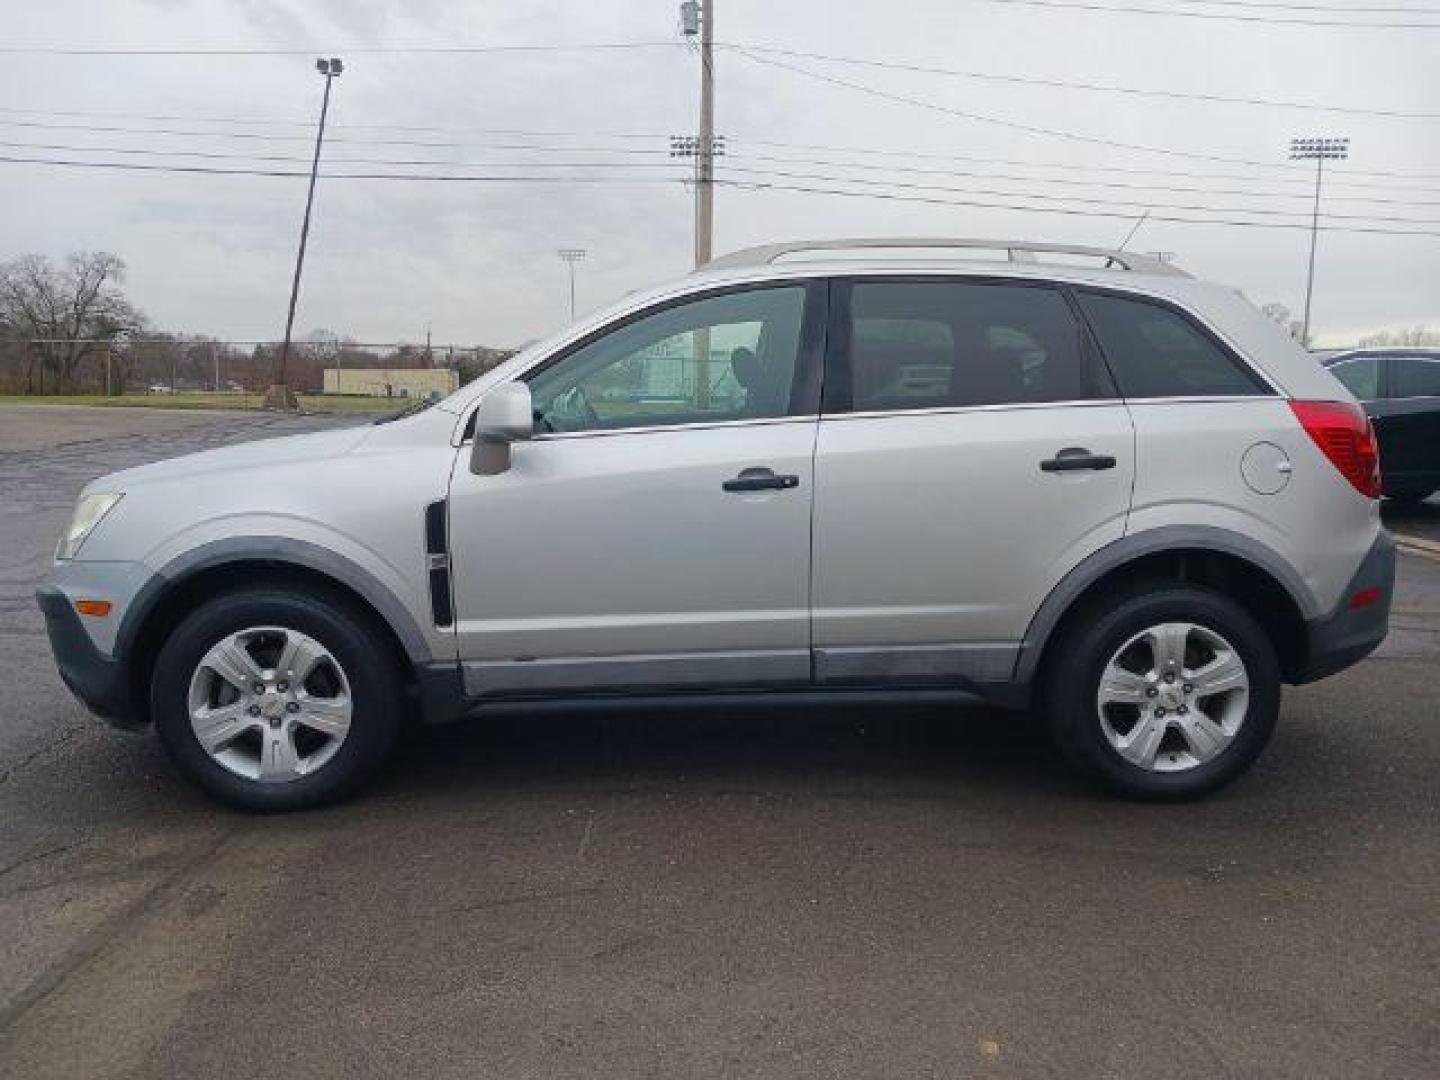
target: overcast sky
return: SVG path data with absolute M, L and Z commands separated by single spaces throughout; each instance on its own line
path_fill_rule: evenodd
M 692 199 L 667 151 L 667 135 L 695 131 L 699 60 L 681 42 L 673 0 L 562 2 L 415 0 L 1 0 L 10 9 L 5 46 L 302 49 L 300 56 L 119 56 L 7 55 L 0 59 L 0 156 L 305 172 L 322 85 L 309 50 L 344 57 L 346 71 L 335 85 L 324 163 L 335 172 L 549 176 L 549 183 L 321 178 L 296 332 L 323 327 L 362 341 L 422 340 L 428 323 L 437 342 L 513 345 L 555 329 L 569 314 L 562 246 L 590 250 L 578 273 L 579 306 L 590 309 L 691 267 Z M 1286 162 L 1292 135 L 1349 136 L 1351 159 L 1329 171 L 1326 210 L 1358 219 L 1331 223 L 1428 233 L 1420 235 L 1321 234 L 1313 321 L 1322 343 L 1343 343 L 1372 330 L 1440 322 L 1440 41 L 1440 0 L 1348 4 L 1348 9 L 1426 7 L 1438 14 L 1371 18 L 1434 23 L 1436 29 L 1349 29 L 1081 11 L 984 0 L 717 0 L 720 41 L 971 72 L 1432 115 L 1422 120 L 1050 88 L 765 54 L 795 68 L 935 105 L 925 109 L 722 50 L 717 61 L 717 130 L 728 138 L 721 179 L 1087 211 L 1082 216 L 724 186 L 716 191 L 716 251 L 793 236 L 930 234 L 1013 237 L 1117 246 L 1139 214 L 1307 223 L 1310 187 Z M 118 171 L 0 162 L 0 257 L 103 248 L 127 260 L 129 293 L 157 327 L 244 340 L 280 335 L 306 187 L 303 178 Z M 1192 273 L 1240 286 L 1253 300 L 1303 307 L 1308 231 L 1151 221 L 1130 246 L 1171 252 Z M 656 41 L 658 48 L 454 54 L 361 51 L 400 46 L 586 45 Z M 1101 140 L 1212 155 L 1226 162 L 1105 146 L 957 116 L 945 109 Z M 1109 3 L 1298 19 L 1295 9 L 1182 5 L 1180 0 L 1103 0 Z

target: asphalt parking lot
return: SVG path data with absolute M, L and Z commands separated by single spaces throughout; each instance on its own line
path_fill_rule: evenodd
M 1393 634 L 1377 656 L 1337 678 L 1288 693 L 1277 739 L 1252 774 L 1208 802 L 1170 807 L 1118 803 L 1073 780 L 1021 719 L 934 709 L 548 716 L 414 732 L 381 784 L 359 802 L 305 815 L 255 818 L 215 808 L 176 777 L 152 737 L 114 733 L 88 717 L 57 678 L 31 594 L 81 484 L 101 472 L 210 445 L 348 422 L 344 420 L 118 410 L 57 410 L 44 420 L 0 406 L 0 1076 L 18 1077 L 490 1076 L 1427 1077 L 1440 1071 L 1440 561 L 1403 555 Z M 1440 535 L 1440 507 L 1423 507 L 1395 524 Z

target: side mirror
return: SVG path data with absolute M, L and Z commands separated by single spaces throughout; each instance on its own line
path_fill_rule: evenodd
M 534 431 L 533 402 L 528 385 L 523 382 L 513 382 L 500 385 L 486 393 L 477 409 L 470 467 L 473 474 L 488 476 L 504 473 L 511 467 L 511 443 L 532 439 Z

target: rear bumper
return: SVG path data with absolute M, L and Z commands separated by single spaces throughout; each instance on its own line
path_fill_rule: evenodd
M 1306 640 L 1303 660 L 1292 681 L 1298 684 L 1312 682 L 1340 672 L 1368 656 L 1385 639 L 1393 594 L 1396 562 L 1396 547 L 1393 537 L 1386 531 L 1382 530 L 1343 594 L 1337 609 L 1329 615 L 1306 622 Z M 1375 601 L 1359 608 L 1349 607 L 1350 598 L 1366 589 L 1377 589 L 1379 594 Z
M 36 599 L 45 618 L 49 640 L 62 679 L 75 696 L 93 712 L 117 726 L 131 728 L 141 726 L 145 719 L 136 708 L 125 669 L 116 660 L 106 656 L 95 645 L 66 594 L 53 585 L 46 585 L 37 590 Z

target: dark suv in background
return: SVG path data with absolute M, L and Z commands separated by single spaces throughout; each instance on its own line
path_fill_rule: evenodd
M 1406 502 L 1419 502 L 1440 489 L 1440 348 L 1376 348 L 1345 351 L 1327 357 L 1321 362 L 1359 399 L 1374 425 L 1379 439 L 1384 496 Z

